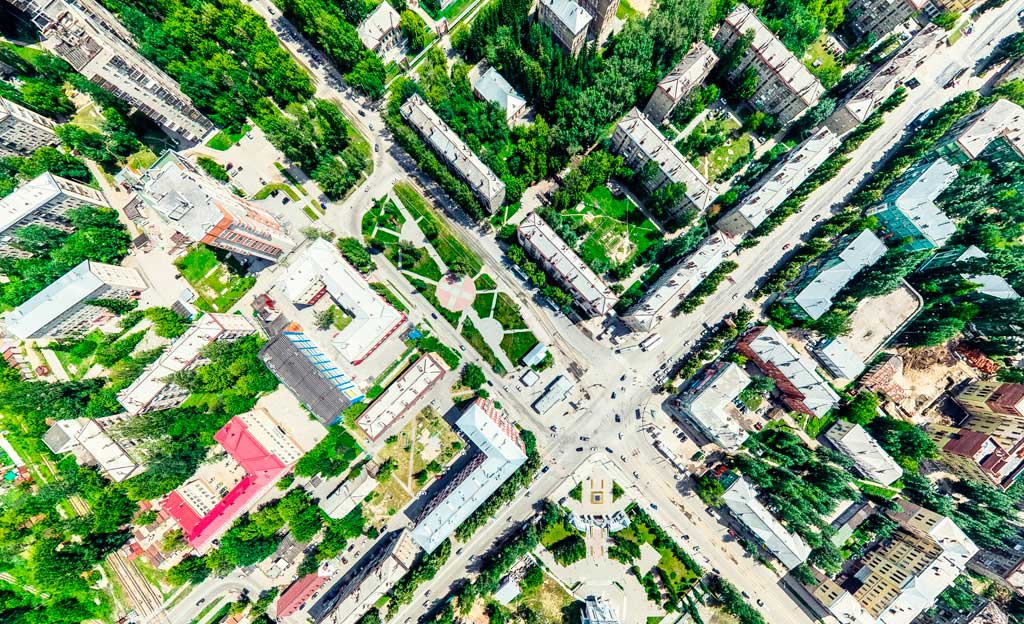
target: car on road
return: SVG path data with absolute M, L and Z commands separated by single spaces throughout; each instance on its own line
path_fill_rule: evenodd
M 549 430 L 553 432 L 557 432 L 557 426 L 555 425 L 551 425 L 549 428 Z
M 788 243 L 782 247 L 782 250 L 786 250 L 790 249 L 792 245 Z
M 623 433 L 620 431 L 618 434 L 618 439 L 621 440 L 623 439 Z
M 617 413 L 614 417 L 615 422 L 617 423 L 621 423 L 621 416 L 618 414 Z
M 657 504 L 653 503 L 650 503 L 650 507 L 655 510 L 659 509 L 658 508 Z
M 456 553 L 456 555 L 461 555 L 463 552 L 463 548 L 459 548 Z
M 756 603 L 758 607 L 763 607 L 764 605 L 764 601 L 760 598 L 756 600 Z
M 639 473 L 637 471 L 633 471 L 632 475 L 633 475 L 634 478 L 639 479 L 640 477 Z
M 379 152 L 380 150 L 380 146 L 379 144 L 375 144 L 374 146 L 374 150 L 375 152 Z
M 546 465 L 542 468 L 541 472 L 544 473 L 548 472 L 550 468 L 548 465 Z
M 580 436 L 579 439 L 581 441 L 586 442 L 590 440 L 590 438 L 586 436 Z
M 741 595 L 745 598 L 749 599 L 750 597 L 748 593 L 744 591 L 741 591 Z
M 576 450 L 576 452 L 583 452 L 584 448 L 582 447 L 577 447 Z
M 366 115 L 365 111 L 363 109 L 359 109 L 358 112 L 359 116 L 365 117 Z
M 609 447 L 605 447 L 606 452 L 611 453 L 615 452 Z
M 611 394 L 611 399 L 616 399 L 617 395 L 617 393 L 613 391 Z
M 200 606 L 206 602 L 206 598 L 201 598 L 198 602 L 197 600 L 196 606 Z

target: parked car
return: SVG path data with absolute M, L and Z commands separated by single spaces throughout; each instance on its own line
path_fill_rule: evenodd
M 580 436 L 579 439 L 581 441 L 586 442 L 590 440 L 590 438 L 586 436 Z
M 576 450 L 576 452 L 583 452 L 584 448 L 582 447 L 577 447 Z

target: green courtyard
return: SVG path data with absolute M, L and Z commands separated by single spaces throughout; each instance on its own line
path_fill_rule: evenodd
M 616 198 L 607 186 L 601 184 L 587 194 L 577 211 L 564 211 L 563 217 L 570 219 L 580 240 L 577 251 L 587 265 L 599 272 L 605 271 L 609 263 L 619 264 L 628 262 L 664 236 L 655 225 L 628 197 Z
M 212 249 L 200 243 L 183 257 L 176 261 L 175 265 L 199 296 L 195 306 L 205 311 L 222 312 L 229 310 L 256 282 L 255 276 L 241 276 L 242 268 L 233 264 L 228 254 L 219 255 Z

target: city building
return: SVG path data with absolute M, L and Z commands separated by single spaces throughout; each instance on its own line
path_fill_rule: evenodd
M 810 350 L 815 357 L 825 368 L 828 373 L 837 379 L 854 380 L 865 369 L 866 365 L 864 361 L 851 350 L 844 340 L 840 338 L 828 338 L 821 341 Z
M 852 0 L 844 12 L 854 32 L 861 36 L 873 35 L 876 40 L 880 41 L 922 10 L 927 3 L 926 0 Z
M 303 448 L 291 433 L 287 422 L 278 419 L 266 409 L 258 407 L 252 411 L 235 416 L 213 436 L 228 457 L 203 464 L 193 477 L 166 496 L 160 505 L 181 527 L 189 545 L 202 552 L 240 516 L 255 504 L 266 490 L 286 474 L 309 448 Z
M 128 419 L 127 415 L 121 414 L 96 419 L 78 418 L 58 421 L 52 425 L 43 437 L 43 441 L 54 454 L 72 453 L 79 465 L 95 466 L 104 477 L 114 482 L 120 482 L 144 471 L 144 454 L 134 441 L 115 435 L 112 430 L 118 425 Z
M 117 400 L 129 415 L 136 415 L 175 407 L 181 404 L 190 394 L 188 390 L 174 383 L 169 379 L 177 372 L 197 368 L 208 361 L 201 354 L 206 346 L 220 340 L 232 341 L 255 333 L 255 329 L 243 315 L 206 313 L 166 348 L 156 361 L 148 365 L 133 383 L 118 393 Z
M 835 406 L 839 398 L 833 389 L 819 376 L 812 363 L 798 354 L 787 342 L 784 336 L 770 326 L 761 326 L 753 328 L 742 337 L 737 345 L 737 350 L 743 354 L 765 374 L 775 380 L 777 389 L 781 394 L 782 401 L 791 409 L 813 417 L 821 417 Z
M 233 192 L 230 187 L 213 179 L 194 163 L 177 152 L 167 151 L 143 173 L 135 187 L 143 203 L 157 213 L 187 239 L 243 255 L 252 256 L 273 262 L 291 250 L 296 244 L 285 231 L 283 226 L 274 216 Z
M 400 111 L 404 119 L 412 126 L 449 168 L 469 186 L 485 209 L 493 213 L 504 203 L 506 189 L 505 184 L 479 158 L 448 125 L 444 123 L 419 94 L 414 94 L 401 106 Z
M 521 358 L 521 362 L 527 366 L 532 367 L 540 365 L 547 358 L 549 351 L 548 345 L 542 342 L 538 342 L 528 353 Z
M 474 93 L 481 99 L 495 104 L 505 112 L 507 121 L 511 121 L 519 117 L 525 109 L 526 101 L 500 74 L 495 68 L 490 67 L 481 75 L 473 85 Z
M 535 401 L 532 405 L 533 409 L 539 414 L 543 415 L 558 403 L 566 398 L 571 391 L 575 388 L 575 384 L 567 377 L 563 375 L 559 375 L 549 385 L 542 396 Z
M 713 442 L 730 452 L 738 450 L 748 436 L 741 423 L 741 413 L 735 403 L 740 393 L 751 381 L 749 375 L 740 367 L 733 363 L 719 362 L 708 368 L 683 392 L 679 394 L 680 409 L 690 422 Z
M 842 136 L 866 120 L 899 87 L 911 78 L 922 63 L 941 46 L 945 45 L 947 33 L 944 29 L 934 24 L 929 24 L 923 28 L 899 49 L 897 53 L 874 72 L 871 78 L 839 105 L 826 121 L 826 126 L 837 135 Z M 857 2 L 888 7 L 904 8 L 919 3 L 919 0 L 855 0 L 850 6 Z
M 816 320 L 830 310 L 835 297 L 861 270 L 872 265 L 884 256 L 887 250 L 886 246 L 871 230 L 865 229 L 855 236 L 851 235 L 838 242 L 828 253 L 824 254 L 803 270 L 803 276 L 787 293 L 782 299 L 783 304 L 796 316 Z
M 519 242 L 530 256 L 537 260 L 545 271 L 557 282 L 568 291 L 581 311 L 590 316 L 604 316 L 612 311 L 619 298 L 614 293 L 558 235 L 537 213 L 531 212 L 518 224 L 517 233 Z
M 655 326 L 672 313 L 673 309 L 705 279 L 736 247 L 726 234 L 718 233 L 706 238 L 697 249 L 674 267 L 665 273 L 647 289 L 647 293 L 622 316 L 622 320 L 634 331 L 651 331 Z
M 594 18 L 583 7 L 573 0 L 539 0 L 537 12 L 538 21 L 550 28 L 554 36 L 569 52 L 573 56 L 577 55 L 582 49 L 586 42 L 589 27 Z M 608 0 L 598 0 L 604 2 Z
M 359 504 L 377 487 L 378 483 L 366 470 L 362 470 L 357 477 L 347 478 L 347 474 L 337 478 L 320 482 L 321 477 L 317 476 L 311 480 L 311 484 L 314 488 L 312 492 L 314 498 L 318 499 L 320 508 L 330 517 L 336 519 L 342 519 Z
M 77 72 L 146 116 L 168 133 L 191 143 L 199 142 L 214 129 L 214 125 L 196 109 L 177 83 L 138 52 L 136 42 L 119 21 L 95 0 L 9 0 L 15 7 L 25 12 L 40 31 L 42 47 L 69 63 Z
M 96 299 L 124 301 L 135 299 L 147 288 L 147 283 L 135 269 L 86 260 L 66 273 L 34 296 L 6 315 L 6 332 L 21 339 L 60 338 L 84 334 L 115 316 L 109 309 L 90 303 Z
M 0 256 L 17 257 L 29 257 L 33 254 L 13 245 L 17 231 L 29 225 L 38 225 L 69 232 L 75 229 L 66 215 L 70 210 L 83 206 L 110 208 L 100 191 L 74 181 L 59 177 L 47 172 L 23 184 L 10 194 L 0 199 Z
M 928 429 L 939 449 L 941 461 L 949 466 L 952 472 L 962 479 L 988 483 L 1003 490 L 1008 489 L 1019 476 L 1024 466 L 1024 435 L 1012 447 L 1005 447 L 990 434 L 966 428 L 949 427 L 936 424 L 929 424 Z
M 826 127 L 820 127 L 808 138 L 785 155 L 783 159 L 762 175 L 755 184 L 739 203 L 720 217 L 714 227 L 734 237 L 742 236 L 759 225 L 790 196 L 793 191 L 805 180 L 838 148 L 841 140 Z
M 409 571 L 420 551 L 407 530 L 386 533 L 361 559 L 354 563 L 344 575 L 331 585 L 308 610 L 308 618 L 317 624 L 353 624 L 382 597 L 388 592 L 395 583 Z M 309 621 L 304 617 L 293 621 Z
M 657 85 L 643 112 L 656 126 L 665 123 L 679 102 L 704 81 L 719 58 L 704 41 L 698 41 L 691 48 L 687 54 Z
M 886 515 L 898 524 L 898 528 L 889 539 L 879 541 L 858 560 L 844 567 L 844 572 L 835 579 L 825 579 L 812 593 L 842 624 L 908 624 L 924 611 L 932 606 L 939 594 L 961 574 L 978 548 L 953 521 L 905 500 L 900 500 L 896 510 L 886 510 Z
M 287 300 L 297 305 L 313 306 L 327 294 L 351 319 L 345 327 L 331 336 L 331 343 L 345 359 L 354 364 L 359 364 L 368 357 L 386 340 L 406 324 L 406 316 L 387 303 L 369 284 L 364 277 L 343 258 L 335 245 L 319 237 L 293 257 L 281 283 L 277 287 Z
M 961 165 L 970 160 L 985 156 L 997 162 L 1010 158 L 1019 161 L 1024 157 L 1024 107 L 1005 99 L 999 99 L 991 104 L 956 123 L 950 130 L 937 150 L 941 157 L 953 163 Z
M 652 192 L 670 183 L 682 183 L 686 186 L 683 201 L 670 209 L 670 215 L 678 217 L 689 208 L 703 212 L 714 198 L 712 191 L 705 178 L 679 152 L 675 147 L 639 109 L 634 106 L 617 125 L 612 135 L 611 146 L 613 152 L 623 157 L 624 164 L 635 171 L 639 171 L 652 161 L 657 166 L 655 175 L 642 183 L 648 192 Z
M 32 111 L 12 101 L 0 97 L 0 156 L 11 155 L 29 155 L 40 146 L 57 144 L 57 140 L 54 130 L 56 124 L 48 118 Z
M 400 27 L 400 15 L 388 2 L 382 2 L 358 25 L 357 30 L 360 39 L 365 47 L 379 56 L 385 63 L 399 59 L 403 56 L 407 43 L 406 38 Z
M 411 415 L 411 411 L 420 401 L 445 375 L 449 370 L 446 364 L 433 353 L 425 353 L 399 377 L 360 415 L 355 424 L 374 443 L 391 432 L 400 430 Z
M 738 80 L 749 68 L 753 68 L 757 76 L 757 87 L 748 101 L 760 110 L 776 117 L 781 124 L 786 125 L 818 102 L 825 89 L 810 72 L 760 20 L 748 6 L 740 3 L 724 20 L 714 38 L 722 50 L 728 50 L 750 30 L 755 34 L 753 40 L 729 75 L 733 81 Z
M 722 497 L 722 501 L 736 520 L 744 525 L 757 539 L 759 543 L 789 570 L 793 569 L 806 561 L 811 551 L 810 547 L 797 535 L 788 531 L 757 498 L 757 491 L 742 476 L 726 490 Z
M 956 226 L 936 205 L 935 200 L 958 176 L 958 167 L 940 158 L 929 163 L 922 161 L 911 168 L 899 181 L 889 188 L 881 203 L 869 210 L 868 214 L 877 217 L 888 237 L 896 241 L 909 241 L 907 249 L 911 251 L 941 248 L 956 231 Z
M 619 0 L 580 0 L 579 4 L 583 7 L 585 11 L 591 15 L 592 19 L 589 26 L 589 37 L 597 41 L 602 41 L 612 25 L 619 5 Z
M 581 624 L 621 624 L 613 608 L 607 599 L 600 596 L 588 596 L 584 602 L 581 612 Z
M 352 405 L 361 402 L 364 396 L 348 375 L 314 343 L 299 324 L 288 320 L 286 316 L 280 315 L 265 327 L 270 338 L 260 351 L 260 358 L 268 368 L 311 413 L 326 426 L 337 422 L 343 411 Z
M 866 478 L 886 486 L 890 485 L 902 477 L 903 470 L 888 453 L 883 450 L 876 440 L 865 431 L 859 424 L 854 424 L 843 420 L 839 420 L 825 432 L 825 436 L 837 449 L 849 457 L 860 474 Z
M 994 380 L 984 381 L 979 380 L 972 383 L 961 391 L 954 399 L 970 416 L 964 425 L 975 431 L 988 434 L 994 437 L 1004 449 L 1014 448 L 1024 434 L 1024 384 L 1005 383 Z
M 307 574 L 294 582 L 277 598 L 276 614 L 278 618 L 286 619 L 299 612 L 306 602 L 315 597 L 320 588 L 329 580 L 334 571 L 329 562 L 324 562 L 316 572 Z
M 1024 591 L 1024 546 L 1019 546 L 1012 549 L 1006 548 L 989 549 L 983 548 L 969 561 L 968 567 L 971 571 L 987 577 L 1000 585 L 1018 593 Z M 1019 528 L 1016 532 L 1019 540 L 1024 538 Z
M 465 467 L 451 479 L 443 491 L 434 496 L 423 510 L 412 533 L 413 540 L 428 553 L 432 552 L 501 485 L 527 460 L 526 448 L 515 426 L 497 410 L 492 402 L 477 397 L 466 409 L 455 425 L 479 451 Z
M 875 392 L 894 402 L 899 403 L 905 400 L 908 396 L 908 391 L 906 387 L 906 381 L 903 375 L 903 360 L 899 355 L 891 354 L 882 354 L 881 359 L 868 370 L 859 380 L 859 387 L 870 392 Z

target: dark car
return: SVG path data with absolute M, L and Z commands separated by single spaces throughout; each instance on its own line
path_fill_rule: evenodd
M 583 452 L 584 448 L 582 447 L 577 447 L 576 450 L 576 452 Z
M 616 414 L 614 418 L 614 419 L 616 423 L 620 423 L 621 421 L 621 416 L 617 414 Z

